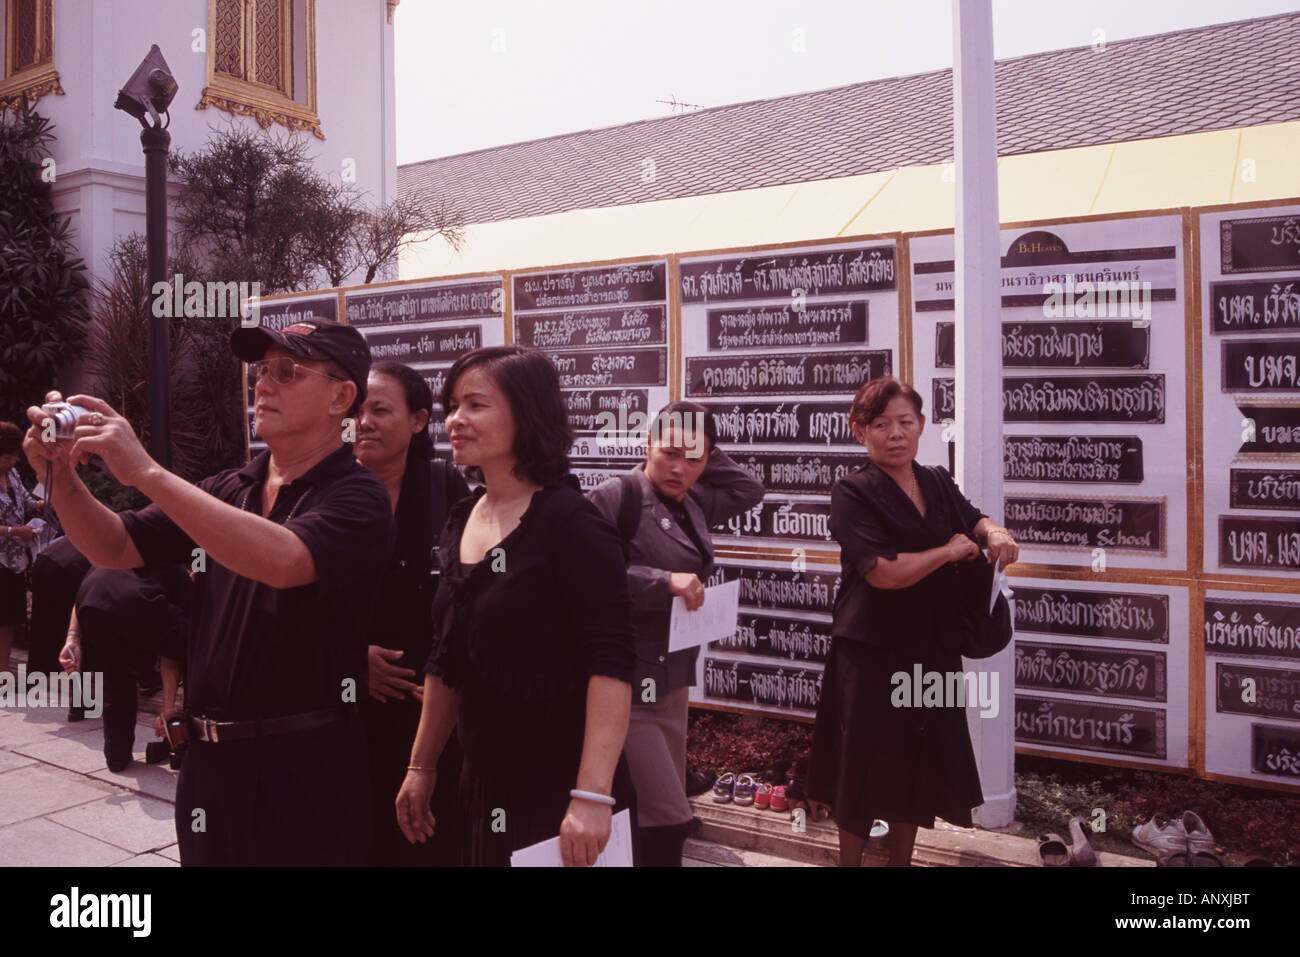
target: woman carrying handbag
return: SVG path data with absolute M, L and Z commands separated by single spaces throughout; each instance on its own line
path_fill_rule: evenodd
M 917 826 L 932 827 L 936 816 L 963 827 L 972 827 L 971 812 L 983 799 L 964 709 L 953 702 L 919 707 L 895 694 L 898 674 L 963 672 L 962 653 L 972 641 L 1010 631 L 1001 597 L 992 618 L 986 612 L 992 579 L 956 571 L 960 564 L 975 561 L 984 542 L 991 561 L 1004 568 L 1019 557 L 1015 540 L 963 498 L 945 469 L 919 466 L 914 460 L 924 423 L 921 397 L 910 386 L 886 376 L 865 384 L 856 395 L 848 418 L 855 436 L 869 451 L 865 465 L 840 479 L 832 490 L 830 526 L 841 547 L 842 580 L 833 608 L 832 644 L 824 675 L 810 759 L 808 793 L 816 811 L 829 803 L 840 832 L 840 866 L 859 866 L 874 818 L 890 822 L 890 865 L 910 865 Z

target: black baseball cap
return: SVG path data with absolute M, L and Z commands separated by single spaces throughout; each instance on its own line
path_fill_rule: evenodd
M 298 321 L 279 331 L 260 326 L 238 328 L 231 334 L 230 343 L 235 355 L 246 362 L 259 362 L 273 345 L 278 345 L 291 355 L 302 358 L 336 362 L 357 386 L 358 394 L 355 407 L 359 408 L 366 395 L 366 385 L 371 362 L 370 350 L 364 338 L 356 328 L 331 320 L 310 317 Z

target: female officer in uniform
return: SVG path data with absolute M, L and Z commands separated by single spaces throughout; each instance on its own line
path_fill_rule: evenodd
M 704 600 L 704 585 L 714 562 L 709 528 L 760 503 L 765 487 L 716 446 L 716 426 L 707 408 L 692 402 L 675 402 L 662 409 L 649 430 L 645 466 L 606 481 L 588 494 L 590 499 L 612 524 L 619 525 L 628 495 L 636 503 L 635 524 L 619 531 L 627 537 L 629 590 L 632 598 L 637 657 L 633 702 L 625 752 L 636 790 L 640 863 L 646 866 L 680 866 L 683 843 L 694 818 L 685 791 L 686 747 L 689 687 L 695 683 L 697 649 L 668 652 L 670 612 L 674 595 L 683 598 L 689 611 L 699 608 Z

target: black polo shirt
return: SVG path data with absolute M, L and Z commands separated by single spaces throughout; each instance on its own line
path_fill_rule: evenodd
M 196 575 L 188 647 L 186 706 L 188 712 L 229 721 L 330 709 L 341 705 L 347 678 L 355 681 L 355 701 L 363 701 L 367 693 L 366 620 L 377 576 L 388 561 L 395 540 L 390 498 L 382 482 L 355 460 L 351 447 L 344 445 L 278 491 L 269 519 L 293 531 L 310 550 L 319 576 L 315 583 L 279 590 L 238 575 L 207 556 L 205 571 Z M 154 504 L 122 515 L 123 523 L 146 564 L 193 561 L 194 541 Z M 261 497 L 271 453 L 263 452 L 242 468 L 223 471 L 198 483 L 198 487 L 227 503 L 260 515 Z

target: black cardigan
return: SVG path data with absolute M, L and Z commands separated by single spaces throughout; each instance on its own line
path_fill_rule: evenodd
M 949 616 L 954 605 L 947 565 L 915 584 L 901 589 L 878 589 L 867 583 L 864 576 L 874 568 L 879 558 L 894 560 L 900 552 L 915 553 L 942 546 L 960 529 L 970 532 L 983 516 L 960 492 L 947 471 L 939 467 L 926 467 L 913 463 L 913 473 L 927 506 L 924 518 L 895 481 L 870 462 L 839 480 L 832 488 L 830 522 L 832 535 L 841 546 L 842 581 L 834 602 L 832 634 L 835 638 L 858 640 L 875 646 L 920 651 L 946 650 L 954 633 Z M 956 515 L 944 485 L 949 485 L 961 514 Z
M 433 604 L 434 646 L 425 669 L 453 688 L 472 686 L 520 702 L 582 692 L 590 675 L 604 675 L 631 683 L 635 657 L 625 559 L 616 529 L 583 497 L 571 475 L 566 483 L 537 491 L 517 527 L 467 571 L 459 566 L 460 543 L 470 511 L 486 489 L 480 488 L 452 509 L 437 552 L 442 574 Z

